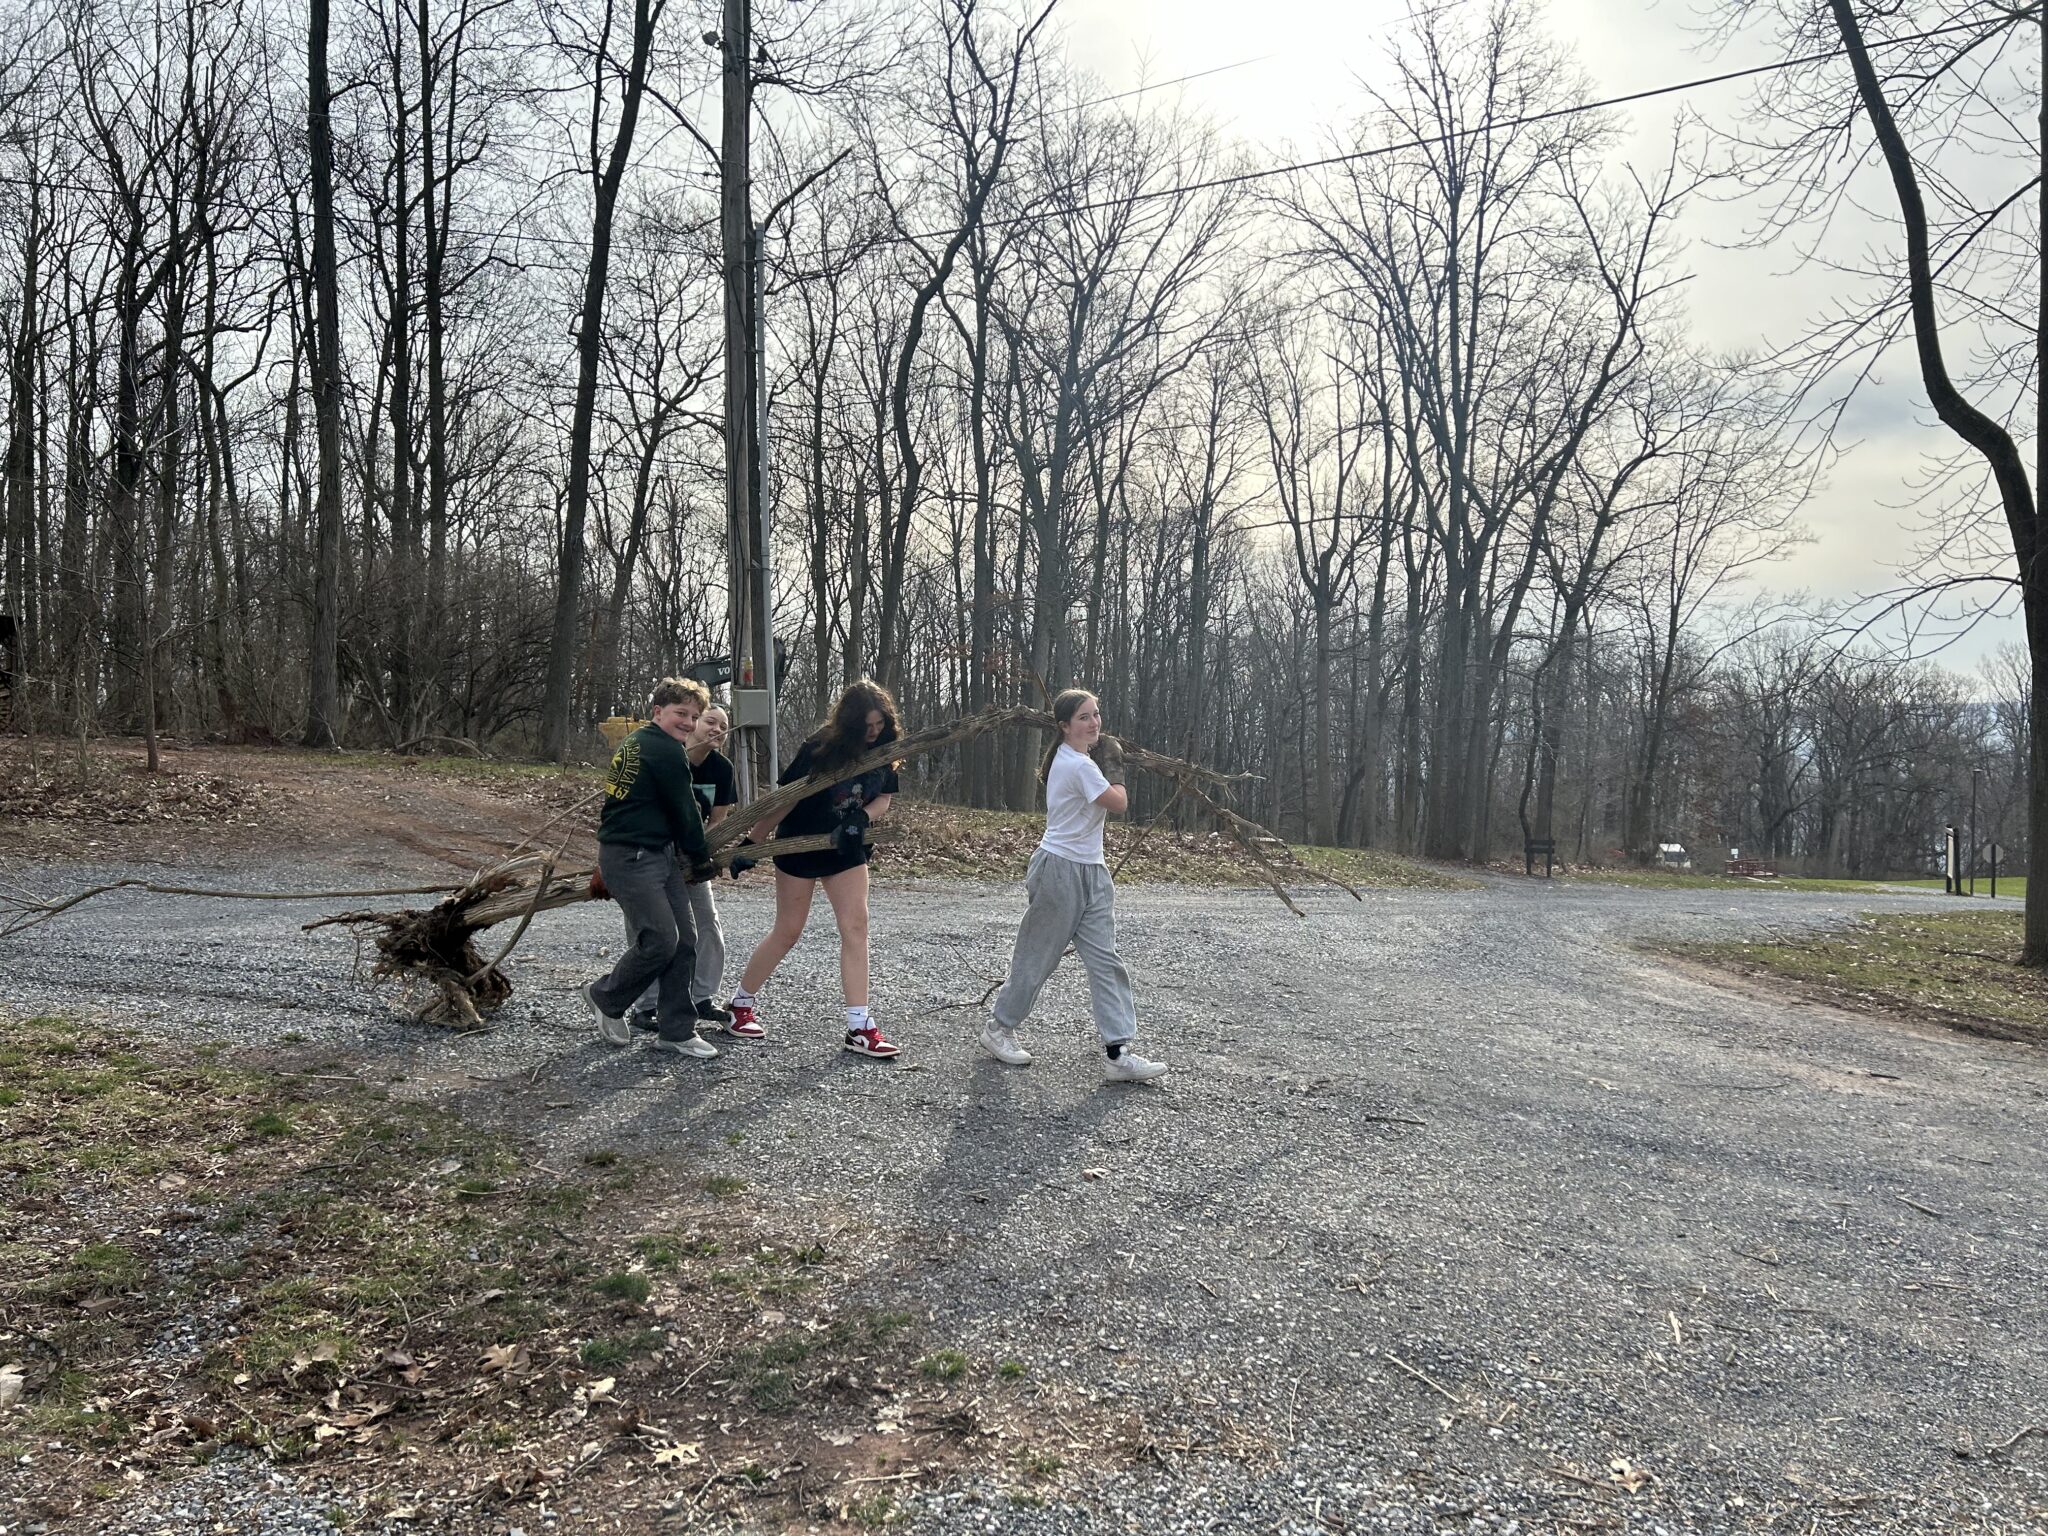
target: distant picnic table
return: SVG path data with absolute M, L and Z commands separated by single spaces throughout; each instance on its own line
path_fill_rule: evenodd
M 1766 878 L 1777 878 L 1777 872 L 1772 862 L 1768 860 L 1749 858 L 1737 858 L 1726 861 L 1724 872 L 1727 877 Z

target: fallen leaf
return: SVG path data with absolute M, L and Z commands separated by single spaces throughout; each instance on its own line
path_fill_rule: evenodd
M 652 1455 L 656 1466 L 695 1466 L 701 1461 L 701 1443 L 691 1442 L 658 1447 Z
M 513 1345 L 494 1345 L 486 1348 L 481 1357 L 481 1364 L 488 1370 L 498 1370 L 510 1374 L 525 1369 L 530 1362 L 530 1355 L 527 1347 L 524 1343 Z
M 1090 1180 L 1098 1180 L 1108 1177 L 1110 1171 L 1106 1168 L 1097 1167 L 1082 1169 L 1083 1178 Z
M 1647 1472 L 1634 1466 L 1624 1458 L 1616 1458 L 1610 1462 L 1610 1479 L 1632 1493 L 1637 1491 L 1655 1479 Z
M 462 1168 L 462 1163 L 460 1159 L 452 1157 L 446 1157 L 430 1165 L 429 1172 L 437 1176 L 444 1176 L 452 1174 Z
M 615 1378 L 609 1376 L 589 1383 L 587 1389 L 590 1400 L 598 1402 L 611 1394 L 616 1384 Z
M 11 1407 L 24 1396 L 25 1382 L 18 1366 L 10 1364 L 0 1367 L 0 1409 Z
M 338 1360 L 337 1346 L 331 1341 L 322 1341 L 309 1352 L 296 1355 L 287 1370 L 287 1377 L 295 1377 L 316 1364 L 332 1364 Z

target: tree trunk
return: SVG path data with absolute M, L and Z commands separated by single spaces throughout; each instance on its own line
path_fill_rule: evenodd
M 1333 596 L 1327 587 L 1319 587 L 1314 596 L 1314 653 L 1313 658 L 1315 725 L 1314 790 L 1314 842 L 1327 847 L 1336 845 L 1334 782 L 1335 771 L 1331 752 L 1333 689 L 1331 662 Z
M 542 752 L 549 759 L 562 762 L 568 755 L 593 450 L 594 417 L 613 226 L 619 192 L 629 160 L 647 75 L 655 26 L 663 0 L 635 0 L 630 59 L 622 90 L 619 127 L 606 163 L 597 175 L 591 245 L 580 306 L 577 334 L 578 375 L 571 424 L 568 479 L 551 640 L 542 703 Z
M 2044 572 L 2036 496 L 2018 447 L 2006 430 L 1966 400 L 1949 375 L 1942 352 L 1928 220 L 1911 154 L 1897 126 L 1868 53 L 1851 0 L 1829 0 L 1865 110 L 1889 170 L 1900 208 L 1907 250 L 1908 294 L 1923 384 L 1939 419 L 1985 460 L 1998 487 L 2018 570 L 2032 666 L 2034 719 L 2031 731 L 2027 886 L 2022 964 L 2048 967 L 2048 709 L 2042 708 L 2048 676 L 2048 572 Z M 2044 329 L 2035 329 L 2037 479 L 2048 462 L 2048 352 L 2043 346 Z M 2048 327 L 2048 272 L 2037 271 L 2037 321 Z M 2037 108 L 2043 136 L 2037 153 L 2048 170 L 2048 97 Z M 2039 183 L 2044 211 L 2048 211 L 2048 176 Z M 2044 62 L 2048 60 L 2048 27 L 2041 27 Z
M 334 212 L 333 147 L 328 60 L 329 0 L 310 0 L 308 31 L 308 123 L 313 235 L 311 274 L 315 312 L 311 367 L 318 448 L 313 622 L 310 640 L 307 746 L 330 747 L 338 744 L 340 717 L 338 662 L 341 548 L 341 384 L 338 281 Z
M 4 468 L 0 468 L 0 495 L 4 495 L 8 534 L 4 593 L 20 614 L 15 657 L 22 680 L 13 703 L 18 718 L 32 680 L 40 670 L 39 637 L 33 620 L 31 591 L 35 583 L 36 466 L 37 420 L 36 380 L 39 367 L 40 299 L 40 264 L 43 234 L 41 185 L 32 177 L 26 192 L 26 226 L 23 233 L 20 304 L 9 362 L 9 419 Z
M 421 622 L 415 629 L 413 657 L 440 655 L 442 615 L 445 611 L 448 555 L 449 480 L 448 453 L 450 411 L 447 386 L 445 289 L 446 253 L 453 200 L 456 64 L 450 61 L 450 101 L 439 130 L 445 135 L 443 158 L 437 171 L 432 57 L 429 26 L 431 0 L 420 0 L 416 32 L 421 61 L 419 137 L 422 157 L 423 247 L 420 301 L 425 326 L 426 358 L 426 457 L 425 516 L 428 548 Z M 410 558 L 416 560 L 420 518 L 412 517 Z M 461 35 L 459 27 L 455 44 L 459 58 Z

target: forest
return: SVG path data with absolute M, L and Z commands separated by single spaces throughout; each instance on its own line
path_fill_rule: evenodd
M 1923 874 L 1974 794 L 1985 833 L 2024 849 L 2031 664 L 2020 646 L 1968 668 L 1886 644 L 1846 606 L 1773 585 L 1832 449 L 1814 424 L 1899 304 L 1887 288 L 1769 357 L 1717 349 L 1688 312 L 1689 219 L 1726 183 L 1825 158 L 1816 128 L 1737 151 L 1684 124 L 1651 164 L 1528 0 L 1416 13 L 1388 34 L 1392 69 L 1313 153 L 1282 167 L 1186 108 L 1170 86 L 1111 93 L 1063 55 L 1057 9 L 967 0 L 789 7 L 755 19 L 745 74 L 758 237 L 758 367 L 733 374 L 724 328 L 735 279 L 720 238 L 722 14 L 676 1 L 388 0 L 267 7 L 250 0 L 35 0 L 0 35 L 1 608 L 15 619 L 14 729 L 590 758 L 601 717 L 633 708 L 653 678 L 737 651 L 725 407 L 736 376 L 756 386 L 785 742 L 856 675 L 886 680 L 915 724 L 1086 684 L 1133 739 L 1248 775 L 1242 809 L 1292 838 L 1485 861 L 1551 835 L 1565 859 L 1619 862 L 1679 841 L 1711 860 L 1737 846 L 1814 873 Z M 915 793 L 983 806 L 1030 805 L 1032 749 L 978 742 L 913 774 Z M 1940 227 L 1988 336 L 2039 229 L 2005 238 L 1960 215 Z M 1985 477 L 1958 461 L 1942 551 L 1968 565 Z M 1993 61 L 1959 89 L 2011 104 L 2027 77 Z M 1932 48 L 1897 17 L 1896 79 Z M 2028 374 L 2007 369 L 2007 415 L 2028 410 Z M 1937 123 L 1945 98 L 1930 86 L 1901 106 Z M 1782 196 L 1782 220 L 1812 216 L 1819 190 Z M 1987 12 L 1972 48 L 2019 23 Z

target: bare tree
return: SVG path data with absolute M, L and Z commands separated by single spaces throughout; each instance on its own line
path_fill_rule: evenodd
M 1772 191 L 1766 235 L 1836 216 L 1862 183 L 1858 170 L 1881 167 L 1897 212 L 1905 262 L 1847 271 L 1854 283 L 1801 350 L 1816 391 L 1846 380 L 1827 405 L 1831 417 L 1872 373 L 1872 360 L 1910 325 L 1921 384 L 1936 416 L 1980 462 L 1989 484 L 1960 508 L 1967 518 L 1989 510 L 2002 522 L 2034 660 L 2036 697 L 2048 686 L 2048 576 L 2038 498 L 2048 425 L 2048 366 L 2041 346 L 2048 296 L 2040 277 L 2040 215 L 2048 203 L 2039 69 L 2048 55 L 2048 33 L 2038 9 L 1986 4 L 1957 12 L 1861 9 L 1851 0 L 1785 0 L 1767 8 L 1729 12 L 1730 29 L 1758 15 L 1804 48 L 1823 41 L 1837 45 L 1849 68 L 1811 63 L 1761 92 L 1758 134 L 1734 168 Z M 2048 718 L 2035 709 L 2028 812 L 2030 873 L 2048 882 Z M 2022 961 L 2048 966 L 2048 886 L 2030 881 Z M 1973 168 L 1994 161 L 2009 166 L 2007 190 L 1984 196 L 1985 177 L 1962 170 L 1966 158 Z M 2030 399 L 2036 459 L 2031 475 L 2019 443 Z M 2004 226 L 2031 198 L 2032 228 L 2008 234 Z M 1975 376 L 1957 379 L 1957 356 Z
M 582 167 L 593 183 L 590 242 L 576 327 L 577 380 L 568 445 L 568 465 L 551 644 L 541 705 L 543 754 L 558 761 L 567 756 L 573 691 L 577 673 L 579 604 L 585 572 L 585 533 L 590 497 L 593 434 L 602 355 L 603 319 L 617 206 L 645 96 L 656 31 L 668 0 L 633 0 L 624 61 L 617 59 L 614 14 L 607 5 L 594 31 L 562 10 L 548 13 L 555 43 L 589 69 L 590 111 Z M 608 91 L 615 81 L 618 89 L 617 120 L 607 141 Z
M 1366 378 L 1378 378 L 1386 364 L 1383 338 L 1338 328 L 1333 336 L 1308 320 L 1281 321 L 1260 343 L 1261 365 L 1253 373 L 1265 427 L 1274 492 L 1286 524 L 1294 566 L 1313 613 L 1313 831 L 1316 841 L 1333 845 L 1337 836 L 1332 743 L 1332 663 L 1334 615 L 1351 589 L 1357 562 L 1375 528 L 1365 511 L 1379 506 L 1395 468 L 1382 457 L 1386 440 Z

